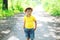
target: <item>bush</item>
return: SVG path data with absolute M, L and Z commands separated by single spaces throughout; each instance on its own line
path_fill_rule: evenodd
M 52 15 L 55 16 L 60 16 L 60 0 L 41 0 L 41 2 L 44 7 L 44 9 Z
M 17 10 L 20 10 L 18 11 L 23 12 L 23 10 L 24 10 L 22 6 L 18 5 L 16 6 Z
M 56 16 L 60 16 L 60 9 L 55 8 L 50 12 L 52 12 L 51 15 Z

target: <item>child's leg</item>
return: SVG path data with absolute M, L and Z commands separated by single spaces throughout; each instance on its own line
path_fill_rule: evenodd
M 30 36 L 31 40 L 34 40 L 35 35 L 34 30 L 33 28 L 30 32 Z
M 27 40 L 31 39 L 30 38 L 29 30 L 25 28 L 24 31 L 25 31 L 25 35 L 27 39 Z
M 33 40 L 35 39 L 30 39 Z
M 29 38 L 27 38 L 27 40 L 31 39 Z

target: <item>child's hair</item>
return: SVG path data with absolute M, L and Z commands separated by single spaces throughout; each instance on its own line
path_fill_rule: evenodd
M 31 7 L 29 7 L 25 9 L 25 12 L 28 10 L 34 11 L 33 10 Z

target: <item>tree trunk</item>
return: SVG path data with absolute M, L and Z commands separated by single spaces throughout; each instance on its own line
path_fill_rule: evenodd
M 8 9 L 8 0 L 3 0 L 3 10 Z

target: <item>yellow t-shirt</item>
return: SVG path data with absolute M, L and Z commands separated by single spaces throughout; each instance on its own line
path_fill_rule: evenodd
M 25 26 L 25 28 L 29 29 L 34 28 L 35 24 L 35 20 L 36 20 L 34 16 L 29 16 L 31 17 L 24 16 Z

